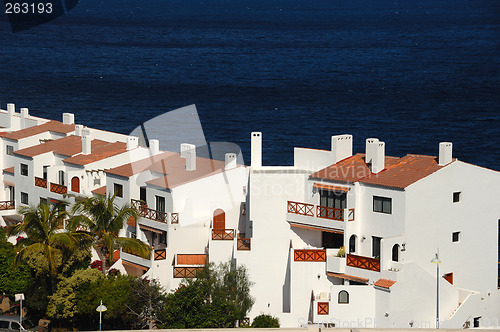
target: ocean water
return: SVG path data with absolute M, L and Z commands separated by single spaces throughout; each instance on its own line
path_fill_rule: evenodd
M 74 112 L 77 123 L 106 130 L 128 133 L 143 122 L 165 112 L 196 103 L 207 141 L 229 141 L 240 145 L 247 162 L 250 158 L 250 131 L 263 131 L 263 163 L 270 165 L 293 164 L 293 146 L 329 149 L 331 135 L 349 133 L 354 135 L 354 152 L 364 152 L 364 140 L 369 137 L 376 137 L 386 142 L 386 155 L 401 156 L 412 153 L 437 155 L 439 141 L 454 142 L 454 156 L 462 160 L 500 171 L 500 0 L 407 0 L 403 1 L 369 0 L 182 0 L 85 0 L 64 16 L 26 31 L 12 33 L 6 16 L 0 12 L 0 102 L 3 109 L 8 101 L 29 109 L 31 114 L 60 120 L 63 112 Z

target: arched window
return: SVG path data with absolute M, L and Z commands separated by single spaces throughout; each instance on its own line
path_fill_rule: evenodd
M 392 261 L 397 262 L 399 261 L 399 245 L 397 244 L 395 244 L 392 249 Z
M 356 252 L 356 248 L 357 236 L 352 234 L 349 240 L 349 253 L 354 253 Z
M 349 295 L 347 291 L 343 290 L 339 292 L 338 297 L 338 303 L 341 304 L 348 304 L 349 302 Z

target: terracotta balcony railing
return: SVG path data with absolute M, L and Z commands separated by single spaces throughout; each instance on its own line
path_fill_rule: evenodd
M 317 216 L 318 218 L 322 218 L 340 221 L 344 221 L 344 210 L 335 208 L 321 206 L 317 206 Z
M 132 199 L 131 202 L 132 207 L 136 209 L 142 217 L 152 220 L 167 223 L 167 213 L 161 211 L 155 210 L 148 208 L 147 204 L 142 201 Z
M 324 249 L 295 249 L 294 252 L 294 261 L 319 262 L 326 262 L 326 250 Z
M 8 210 L 15 209 L 15 201 L 11 200 L 13 201 L 0 201 L 0 210 Z
M 198 274 L 198 273 L 204 269 L 204 267 L 174 267 L 173 273 L 173 277 L 176 278 L 195 278 Z
M 164 249 L 154 250 L 154 260 L 165 260 L 166 258 L 166 250 Z
M 205 254 L 177 254 L 176 261 L 176 265 L 204 265 L 206 264 L 208 260 L 208 256 Z
M 213 229 L 212 232 L 212 240 L 233 240 L 234 238 L 234 229 Z
M 375 258 L 360 256 L 355 255 L 351 254 L 347 254 L 346 257 L 346 265 L 349 266 L 364 269 L 373 271 L 380 272 L 380 260 Z
M 67 187 L 59 184 L 51 183 L 50 184 L 50 191 L 55 193 L 62 194 L 66 194 L 67 192 Z
M 179 222 L 179 217 L 178 213 L 171 213 L 171 223 L 174 224 L 178 224 Z
M 314 216 L 314 205 L 310 204 L 288 201 L 287 208 L 287 212 L 301 215 L 310 216 Z
M 237 250 L 244 250 L 248 251 L 251 250 L 251 239 L 249 238 L 238 238 L 237 241 Z
M 41 187 L 43 188 L 47 188 L 47 180 L 42 178 L 35 177 L 35 186 Z

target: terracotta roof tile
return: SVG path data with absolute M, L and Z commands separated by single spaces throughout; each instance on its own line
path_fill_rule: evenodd
M 92 190 L 92 194 L 93 193 L 104 196 L 106 195 L 106 186 L 104 186 L 99 188 L 98 188 L 94 190 Z
M 106 173 L 121 176 L 127 178 L 140 173 L 151 168 L 155 163 L 159 162 L 164 159 L 177 154 L 174 152 L 166 152 L 159 154 L 152 157 L 143 159 L 135 162 L 130 163 L 110 169 L 105 171 Z
M 337 181 L 342 182 L 356 182 L 398 188 L 405 188 L 410 185 L 446 166 L 439 166 L 434 156 L 414 155 L 408 155 L 402 158 L 394 157 L 385 157 L 385 169 L 376 174 L 371 173 L 370 169 L 364 160 L 364 154 L 357 154 L 309 175 L 313 179 L 320 179 Z
M 79 165 L 84 165 L 88 164 L 108 158 L 122 153 L 126 152 L 126 143 L 120 142 L 111 143 L 105 144 L 96 148 L 92 147 L 91 153 L 87 155 L 79 154 L 63 160 L 64 162 Z
M 386 279 L 378 279 L 374 284 L 374 286 L 380 287 L 388 289 L 394 285 L 397 282 L 392 280 Z
M 14 166 L 8 168 L 5 168 L 3 171 L 3 173 L 7 173 L 14 174 L 15 172 Z
M 38 134 L 45 132 L 54 132 L 64 134 L 74 131 L 75 126 L 74 124 L 68 125 L 61 122 L 52 120 L 46 123 L 39 125 L 37 125 L 27 128 L 5 134 L 3 137 L 8 138 L 13 140 L 17 140 L 29 137 Z

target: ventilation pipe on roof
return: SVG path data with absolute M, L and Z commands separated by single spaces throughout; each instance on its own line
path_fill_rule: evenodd
M 69 125 L 74 124 L 74 114 L 70 113 L 63 113 L 63 124 Z
M 134 136 L 128 136 L 126 142 L 126 149 L 129 150 L 134 149 L 138 147 L 138 144 L 139 138 Z
M 192 171 L 196 170 L 196 147 L 195 145 L 191 145 L 191 148 L 185 150 L 186 160 L 186 170 L 188 171 Z
M 75 125 L 75 135 L 80 136 L 82 136 L 82 131 L 84 127 L 83 125 Z
M 378 173 L 385 168 L 385 143 L 380 141 L 376 138 L 368 138 L 366 141 L 366 151 L 365 162 L 370 165 L 370 169 L 372 173 Z
M 87 155 L 91 154 L 91 140 L 92 142 L 91 134 L 91 130 L 88 128 L 83 128 L 82 131 L 82 153 L 83 155 Z
M 331 150 L 333 154 L 334 158 L 334 164 L 344 159 L 352 156 L 352 148 L 353 136 L 351 135 L 345 134 L 343 135 L 336 135 L 331 137 Z
M 20 109 L 21 121 L 21 129 L 25 129 L 26 127 L 26 120 L 29 115 L 29 111 L 28 108 L 22 108 Z
M 186 143 L 181 143 L 180 148 L 180 156 L 184 158 L 188 157 L 187 156 L 187 151 L 191 149 L 196 148 L 196 146 L 192 144 Z
M 151 157 L 152 156 L 159 154 L 160 149 L 159 148 L 159 140 L 157 139 L 151 139 L 150 141 L 149 139 L 149 145 Z
M 225 170 L 231 169 L 236 167 L 237 165 L 237 157 L 235 153 L 226 153 L 225 156 Z
M 251 167 L 255 169 L 261 168 L 262 166 L 262 133 L 260 132 L 252 132 L 251 135 Z
M 439 145 L 439 152 L 438 163 L 441 167 L 442 166 L 446 165 L 452 161 L 452 143 L 450 142 L 441 142 Z
M 13 125 L 13 120 L 15 112 L 15 104 L 11 103 L 8 103 L 7 106 L 7 113 L 8 117 L 7 128 L 11 128 Z

